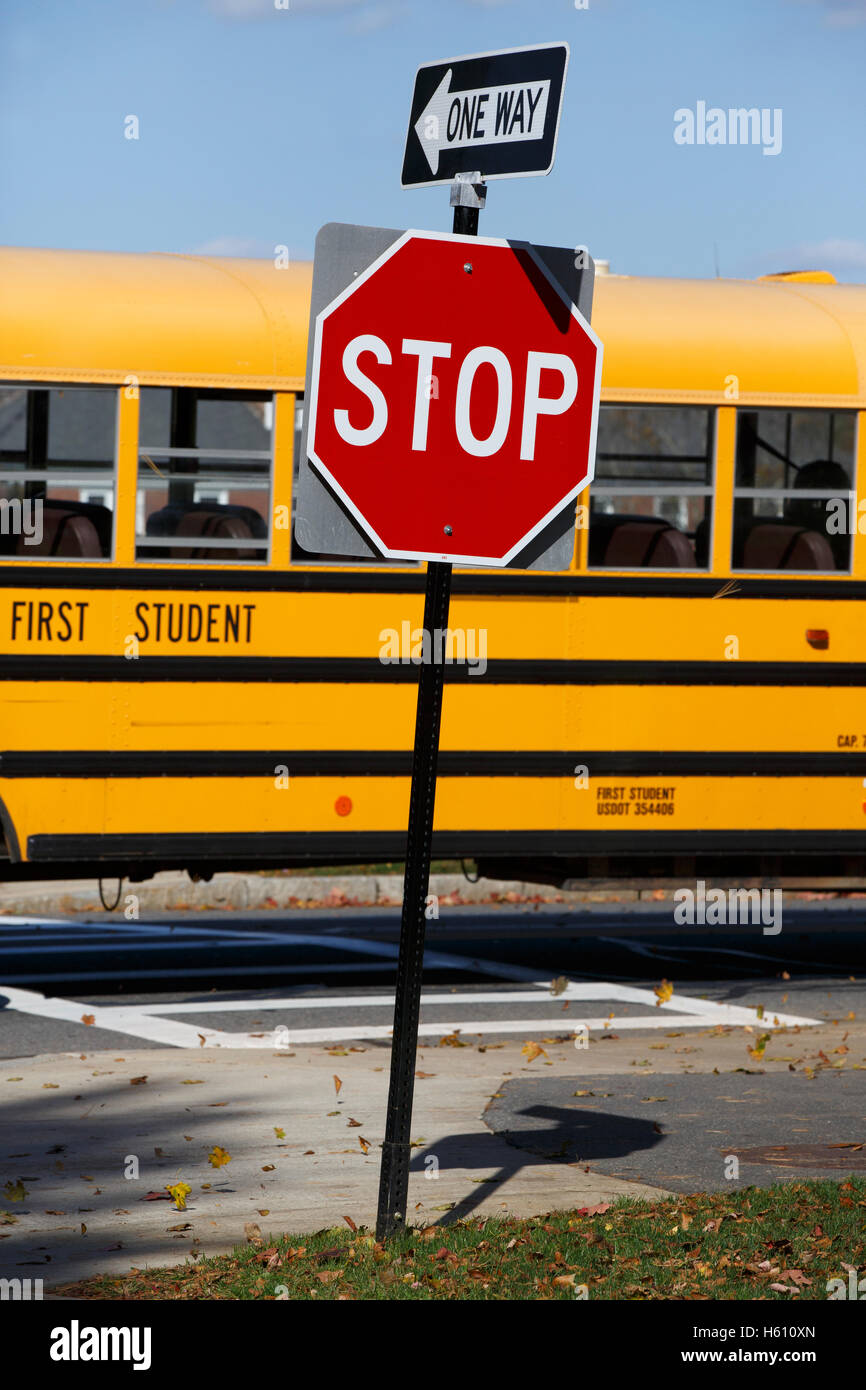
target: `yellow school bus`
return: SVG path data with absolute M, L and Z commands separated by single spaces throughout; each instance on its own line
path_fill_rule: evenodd
M 405 843 L 417 665 L 394 655 L 389 636 L 421 629 L 424 577 L 419 566 L 317 559 L 294 541 L 292 497 L 308 329 L 310 267 L 250 260 L 7 249 L 0 252 L 0 791 L 4 878 L 122 875 L 137 880 L 166 867 L 194 872 L 401 859 Z M 836 285 L 827 273 L 796 273 L 747 282 L 597 277 L 592 324 L 605 345 L 596 480 L 581 498 L 570 568 L 559 572 L 457 570 L 450 626 L 468 640 L 447 670 L 433 854 L 474 860 L 489 875 L 556 881 L 687 881 L 690 876 L 850 886 L 866 879 L 866 623 L 866 518 L 857 510 L 866 458 L 866 287 Z

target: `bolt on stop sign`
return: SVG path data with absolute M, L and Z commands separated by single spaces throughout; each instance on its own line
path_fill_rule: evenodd
M 506 565 L 563 511 L 592 477 L 603 348 L 587 322 L 530 244 L 412 231 L 402 234 L 314 317 L 306 441 L 309 460 L 383 557 L 491 565 Z

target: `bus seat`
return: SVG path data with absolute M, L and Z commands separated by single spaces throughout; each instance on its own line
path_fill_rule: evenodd
M 610 527 L 601 562 L 605 567 L 628 568 L 642 567 L 663 568 L 693 568 L 695 564 L 694 553 L 689 538 L 658 517 L 634 517 L 624 514 L 604 519 L 616 523 Z M 594 517 L 591 526 L 597 525 Z
M 218 510 L 197 508 L 185 513 L 179 521 L 175 535 L 204 538 L 246 540 L 253 539 L 252 530 L 245 518 Z M 255 553 L 244 547 L 233 550 L 227 547 L 206 548 L 195 547 L 191 548 L 172 548 L 172 557 L 180 559 L 205 559 L 210 560 L 247 559 L 254 558 Z
M 746 539 L 743 557 L 743 568 L 748 569 L 833 571 L 835 567 L 833 551 L 826 537 L 817 532 L 796 525 L 762 522 L 752 527 Z
M 18 536 L 15 554 L 22 557 L 33 556 L 62 556 L 72 558 L 103 559 L 103 552 L 98 531 L 92 519 L 73 509 L 45 504 L 42 513 L 42 536 L 38 544 L 27 543 L 27 536 Z

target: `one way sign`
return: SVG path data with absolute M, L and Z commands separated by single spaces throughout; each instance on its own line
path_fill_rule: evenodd
M 416 75 L 401 182 L 404 187 L 450 183 L 458 173 L 479 172 L 484 179 L 547 174 L 553 165 L 569 51 L 567 43 L 506 50 L 423 65 Z

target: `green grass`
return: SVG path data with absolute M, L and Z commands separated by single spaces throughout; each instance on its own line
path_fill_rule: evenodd
M 222 1256 L 189 1261 L 183 1266 L 93 1279 L 58 1290 L 80 1298 L 138 1300 L 291 1299 L 426 1300 L 437 1299 L 500 1300 L 575 1299 L 584 1284 L 588 1299 L 825 1300 L 828 1278 L 848 1278 L 843 1265 L 866 1266 L 866 1178 L 797 1182 L 654 1202 L 620 1199 L 603 1210 L 585 1208 L 527 1220 L 479 1219 L 404 1233 L 382 1248 L 370 1233 L 345 1226 L 308 1235 L 271 1236 Z

